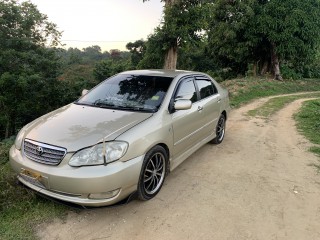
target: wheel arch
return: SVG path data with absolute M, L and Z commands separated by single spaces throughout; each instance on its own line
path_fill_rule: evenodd
M 166 175 L 170 172 L 170 151 L 168 146 L 164 143 L 159 143 L 154 146 L 158 146 L 156 145 L 163 147 L 165 150 L 167 154 L 167 158 L 168 156 L 167 160 Z
M 225 119 L 226 121 L 227 119 L 227 113 L 224 109 L 221 114 L 224 115 Z

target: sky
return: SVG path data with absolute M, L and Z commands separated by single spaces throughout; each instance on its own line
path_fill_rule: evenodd
M 128 42 L 142 39 L 146 40 L 148 35 L 153 33 L 154 28 L 158 26 L 161 20 L 163 5 L 159 0 L 151 0 L 143 3 L 143 0 L 30 0 L 33 4 L 37 5 L 38 9 L 41 13 L 46 14 L 51 22 L 57 24 L 58 30 L 63 32 L 61 42 L 66 45 L 65 48 L 72 47 L 76 47 L 80 49 L 94 45 L 99 45 L 103 51 L 108 51 L 111 49 L 116 49 L 125 50 L 125 46 Z

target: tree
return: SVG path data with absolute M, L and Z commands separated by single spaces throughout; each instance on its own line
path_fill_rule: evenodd
M 121 51 L 117 49 L 112 49 L 114 50 L 110 50 L 111 58 L 96 63 L 94 68 L 93 71 L 94 78 L 99 82 L 104 80 L 109 77 L 118 73 L 124 71 L 131 69 L 130 57 L 130 53 Z
M 101 47 L 96 45 L 94 45 L 89 47 L 83 48 L 82 54 L 84 59 L 85 59 L 85 62 L 98 61 L 99 61 L 103 59 L 103 55 L 101 51 Z
M 138 40 L 134 42 L 131 42 L 127 43 L 126 47 L 129 51 L 131 54 L 131 63 L 135 69 L 137 67 L 139 63 L 143 58 L 146 48 L 146 42 L 142 40 Z
M 272 73 L 275 79 L 282 80 L 280 64 L 289 62 L 296 66 L 309 62 L 314 55 L 319 44 L 320 36 L 320 5 L 319 0 L 304 0 L 306 1 L 292 0 L 273 1 L 267 0 L 245 0 L 241 1 L 217 0 L 212 8 L 210 26 L 208 31 L 209 41 L 209 52 L 212 56 L 217 58 L 225 65 L 232 65 L 235 71 L 243 71 L 251 63 L 254 67 L 254 72 L 259 71 L 263 75 L 267 72 Z
M 151 40 L 155 40 L 160 43 L 161 49 L 164 53 L 164 69 L 176 69 L 177 60 L 179 47 L 180 47 L 187 42 L 192 42 L 194 43 L 199 40 L 202 36 L 201 32 L 205 27 L 206 23 L 207 1 L 199 0 L 162 0 L 165 2 L 164 11 L 164 19 L 162 25 L 156 28 L 154 35 L 157 35 L 148 39 Z M 154 50 L 147 47 L 147 52 Z M 152 46 L 155 44 L 149 44 Z
M 13 0 L 5 0 L 0 2 L 0 104 L 0 113 L 1 111 L 0 126 L 1 136 L 6 137 L 16 133 L 16 130 L 22 125 L 40 115 L 58 106 L 63 99 L 61 89 L 62 85 L 59 84 L 56 79 L 59 73 L 60 67 L 59 60 L 53 50 L 47 47 L 53 47 L 58 45 L 61 34 L 56 28 L 56 25 L 48 21 L 47 16 L 39 12 L 35 6 L 29 2 L 22 2 L 21 4 Z

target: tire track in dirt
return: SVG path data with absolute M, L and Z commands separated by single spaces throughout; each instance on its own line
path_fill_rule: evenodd
M 317 157 L 306 151 L 311 144 L 297 132 L 292 116 L 300 107 L 304 98 L 291 103 L 268 120 L 250 117 L 244 115 L 250 110 L 260 106 L 270 98 L 264 98 L 232 111 L 228 121 L 227 134 L 223 144 L 216 146 L 207 144 L 195 153 L 168 176 L 160 193 L 152 200 L 147 202 L 133 201 L 126 205 L 112 208 L 101 208 L 90 210 L 83 210 L 78 213 L 70 212 L 65 220 L 56 219 L 51 223 L 41 225 L 38 234 L 41 239 L 165 239 L 181 239 L 254 240 L 266 239 L 315 240 L 320 238 L 320 177 L 309 164 L 317 162 Z

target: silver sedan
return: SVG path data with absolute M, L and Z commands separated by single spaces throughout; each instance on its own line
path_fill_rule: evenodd
M 219 144 L 224 140 L 226 122 L 230 108 L 229 103 L 228 92 L 209 76 L 201 72 L 154 70 L 140 70 L 120 73 L 104 81 L 90 91 L 84 91 L 82 97 L 75 102 L 47 114 L 33 121 L 21 129 L 10 151 L 10 162 L 12 167 L 17 173 L 18 180 L 29 188 L 53 198 L 86 206 L 97 206 L 110 205 L 127 198 L 134 193 L 142 200 L 148 200 L 154 197 L 160 190 L 168 173 L 174 169 L 200 147 L 209 142 Z

